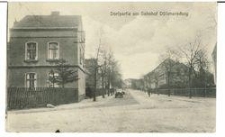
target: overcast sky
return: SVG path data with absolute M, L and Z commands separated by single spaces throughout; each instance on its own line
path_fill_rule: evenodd
M 25 15 L 47 15 L 51 14 L 51 11 L 60 11 L 60 15 L 82 15 L 83 27 L 86 34 L 86 50 L 85 57 L 88 58 L 92 57 L 96 54 L 96 50 L 99 43 L 99 31 L 102 30 L 102 46 L 110 47 L 114 54 L 120 65 L 122 74 L 124 79 L 129 78 L 138 78 L 154 69 L 159 63 L 159 57 L 162 53 L 166 52 L 166 48 L 169 47 L 173 48 L 187 43 L 193 40 L 196 35 L 200 33 L 203 45 L 207 46 L 208 54 L 211 62 L 211 54 L 216 42 L 217 5 L 215 1 L 214 3 L 34 3 L 9 3 L 9 9 L 8 13 L 9 17 L 8 25 L 11 29 L 15 20 L 20 21 Z M 145 16 L 137 15 L 139 16 L 110 16 L 111 12 L 131 12 L 129 13 L 137 12 L 141 13 L 142 12 L 182 12 L 188 13 L 188 16 L 161 16 L 159 15 L 155 16 L 151 15 Z

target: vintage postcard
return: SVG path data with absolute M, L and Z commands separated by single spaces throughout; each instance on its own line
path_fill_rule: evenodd
M 7 75 L 6 132 L 50 132 L 55 133 L 76 132 L 115 133 L 119 132 L 128 133 L 214 133 L 216 129 L 216 98 L 217 30 L 217 2 L 211 2 L 181 2 L 160 3 L 146 2 L 141 3 L 137 2 L 112 2 L 102 3 L 98 2 L 86 3 L 48 3 L 8 2 L 8 32 L 7 55 Z

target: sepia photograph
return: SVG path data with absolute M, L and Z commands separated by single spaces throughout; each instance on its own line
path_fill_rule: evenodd
M 6 132 L 27 133 L 39 132 L 62 133 L 216 133 L 217 55 L 217 2 L 90 2 L 12 2 L 8 2 L 7 43 L 7 62 L 5 127 Z

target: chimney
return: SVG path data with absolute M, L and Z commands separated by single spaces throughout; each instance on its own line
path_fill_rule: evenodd
M 52 11 L 51 14 L 51 16 L 59 16 L 60 12 L 58 11 Z

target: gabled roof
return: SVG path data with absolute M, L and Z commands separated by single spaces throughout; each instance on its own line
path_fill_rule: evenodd
M 188 67 L 184 64 L 177 61 L 175 61 L 171 59 L 165 59 L 164 61 L 159 64 L 156 68 L 145 75 L 145 76 L 148 75 L 149 75 L 149 76 L 154 74 L 155 71 L 163 67 L 163 64 L 165 64 L 169 63 L 170 60 L 170 63 L 174 64 L 175 67 L 172 68 L 174 69 L 176 67 L 184 68 L 185 70 L 185 68 L 188 69 Z
M 14 23 L 14 28 L 27 27 L 33 27 L 37 28 L 42 27 L 40 28 L 51 27 L 75 27 L 81 25 L 81 16 L 77 15 L 59 15 L 59 12 L 52 12 L 52 14 L 50 15 L 28 15 L 24 17 L 21 21 Z

